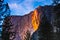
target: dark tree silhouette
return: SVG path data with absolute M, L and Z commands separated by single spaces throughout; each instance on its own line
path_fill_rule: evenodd
M 1 40 L 2 40 L 4 35 L 2 35 L 3 34 L 3 31 L 4 29 L 3 29 L 3 22 L 6 17 L 10 16 L 10 9 L 9 9 L 8 3 L 4 3 L 4 0 L 0 0 L 0 28 L 1 30 L 0 30 L 0 35 L 2 35 L 1 37 L 2 37 L 2 39 Z M 2 34 L 1 33 L 2 33 Z M 5 40 L 5 39 L 4 40 Z
M 53 1 L 53 5 L 58 5 L 60 1 L 60 0 L 51 0 Z

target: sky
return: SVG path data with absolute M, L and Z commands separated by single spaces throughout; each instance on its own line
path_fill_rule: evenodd
M 11 11 L 11 15 L 21 15 L 22 16 L 29 13 L 39 6 L 40 5 L 41 6 L 48 5 L 52 4 L 52 0 L 5 0 L 3 1 L 7 2 L 9 6 Z

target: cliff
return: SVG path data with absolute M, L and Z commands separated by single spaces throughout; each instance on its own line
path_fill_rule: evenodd
M 37 30 L 40 23 L 40 16 L 42 13 L 41 7 L 39 7 L 37 8 L 33 11 L 26 15 L 22 16 L 11 16 L 6 19 L 8 19 L 9 18 L 12 25 L 14 25 L 10 27 L 9 32 L 14 32 L 15 33 L 15 37 L 14 35 L 11 34 L 13 33 L 11 33 L 9 38 L 13 40 L 21 40 L 25 40 L 26 34 L 28 30 L 30 33 L 30 37 L 33 33 L 34 32 Z M 41 10 L 38 10 L 39 9 Z M 4 22 L 4 24 L 5 24 L 5 23 Z M 8 25 L 8 24 L 7 23 L 7 25 Z M 13 39 L 13 38 L 14 38 L 15 39 Z
M 56 28 L 51 25 L 55 24 L 52 22 L 54 18 L 54 14 L 53 14 L 53 6 L 45 6 L 43 7 L 43 6 L 40 6 L 33 11 L 29 13 L 30 13 L 23 16 L 11 16 L 7 18 L 10 18 L 10 21 L 12 23 L 12 26 L 10 27 L 9 32 L 15 32 L 10 34 L 9 39 L 11 39 L 11 40 L 26 40 L 26 37 L 28 38 L 27 36 L 27 32 L 29 32 L 30 33 L 30 37 L 32 38 L 30 40 L 32 39 L 32 40 L 38 40 L 38 38 L 39 38 L 39 40 L 50 40 L 48 39 L 50 37 L 51 38 L 52 36 L 50 36 L 50 34 L 51 32 L 56 32 L 54 30 L 56 30 Z M 40 35 L 40 38 L 37 36 Z M 38 34 L 38 32 L 40 33 Z M 16 33 L 14 34 L 14 33 Z M 5 24 L 5 23 L 4 23 Z M 53 24 L 52 23 L 53 23 Z M 55 29 L 54 29 L 55 28 Z M 58 30 L 58 29 L 57 29 Z M 53 36 L 54 37 L 54 36 Z M 51 40 L 52 40 L 52 39 Z

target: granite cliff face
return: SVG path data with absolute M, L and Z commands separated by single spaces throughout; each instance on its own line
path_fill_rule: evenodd
M 14 35 L 12 35 L 12 36 L 10 35 L 10 38 L 11 40 L 25 40 L 26 34 L 28 30 L 30 32 L 30 36 L 33 34 L 33 32 L 35 32 L 37 30 L 40 23 L 40 16 L 42 12 L 41 12 L 41 7 L 36 8 L 35 10 L 26 15 L 23 16 L 11 16 L 9 17 L 10 18 L 10 20 L 13 26 L 11 26 L 12 29 L 9 30 L 10 32 L 15 32 L 15 38 L 14 38 Z M 40 9 L 38 12 L 38 9 Z M 14 39 L 13 38 L 14 38 Z
M 9 32 L 15 32 L 15 34 L 13 33 L 13 35 L 11 33 L 9 37 L 10 40 L 26 40 L 27 32 L 29 32 L 30 33 L 30 37 L 32 37 L 30 40 L 32 39 L 32 40 L 56 40 L 58 36 L 56 37 L 56 36 L 54 36 L 54 35 L 58 35 L 56 33 L 57 32 L 57 29 L 59 31 L 60 28 L 57 27 L 57 26 L 53 26 L 54 25 L 54 22 L 53 22 L 55 20 L 54 17 L 55 17 L 55 14 L 53 14 L 53 6 L 40 6 L 33 11 L 29 13 L 30 13 L 23 16 L 11 16 L 9 17 L 12 24 L 12 26 L 10 27 L 11 29 L 9 29 Z M 40 35 L 40 38 L 37 36 Z M 38 32 L 40 32 L 38 33 Z M 53 34 L 55 34 L 53 35 Z M 60 22 L 59 22 L 60 23 Z M 51 35 L 52 35 L 52 36 Z M 48 39 L 49 38 L 49 39 Z M 55 38 L 56 38 L 56 39 Z M 59 40 L 59 39 L 58 40 Z

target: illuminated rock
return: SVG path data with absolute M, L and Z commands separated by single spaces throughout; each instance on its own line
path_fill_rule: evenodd
M 32 25 L 35 32 L 37 30 L 40 23 L 40 13 L 39 15 L 38 10 L 34 10 L 34 12 L 32 14 Z

